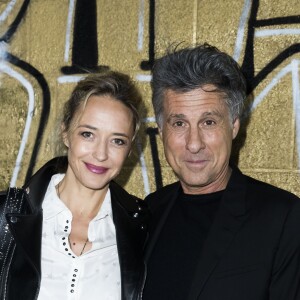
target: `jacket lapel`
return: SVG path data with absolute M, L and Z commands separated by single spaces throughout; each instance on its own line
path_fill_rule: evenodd
M 151 222 L 151 226 L 149 232 L 149 240 L 147 241 L 147 245 L 145 253 L 145 261 L 147 262 L 150 257 L 159 236 L 163 228 L 167 218 L 175 202 L 181 188 L 179 182 L 175 182 L 177 183 L 173 184 L 166 194 L 162 195 L 162 197 L 159 195 L 155 196 L 155 203 L 156 201 L 159 205 L 159 201 L 165 203 L 159 207 L 160 212 L 153 215 Z
M 128 193 L 115 183 L 111 181 L 110 186 L 113 217 L 116 230 L 116 235 L 120 266 L 121 271 L 122 293 L 122 299 L 134 299 L 138 292 L 137 288 L 137 284 L 142 278 L 144 272 L 143 259 L 142 254 L 147 232 L 146 230 L 147 226 L 148 214 L 146 207 L 143 202 Z
M 190 293 L 187 299 L 192 300 L 197 299 L 203 290 L 205 284 L 213 272 L 220 259 L 231 243 L 247 216 L 246 213 L 246 205 L 245 200 L 246 188 L 245 177 L 241 174 L 239 170 L 233 170 L 230 180 L 226 189 L 224 192 L 220 206 L 209 234 L 204 246 L 197 265 L 193 281 L 191 286 Z

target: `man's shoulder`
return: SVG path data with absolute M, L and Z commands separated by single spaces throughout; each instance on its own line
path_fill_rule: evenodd
M 247 183 L 247 193 L 248 197 L 253 197 L 262 201 L 267 202 L 272 202 L 273 204 L 277 203 L 283 205 L 300 205 L 300 198 L 296 195 L 289 191 L 279 187 L 263 181 L 257 179 L 247 175 L 243 175 Z
M 168 201 L 168 199 L 169 199 L 177 195 L 181 185 L 180 184 L 179 180 L 178 182 L 173 183 L 165 186 L 152 193 L 149 194 L 145 199 L 145 200 L 148 204 L 151 207 L 155 207 L 159 205 L 161 205 Z
M 174 192 L 177 192 L 180 187 L 180 182 L 178 181 L 173 183 L 172 183 L 165 186 L 161 188 L 160 188 L 154 192 L 150 193 L 146 198 L 147 199 L 154 198 L 158 196 L 167 195 Z
M 268 183 L 252 177 L 250 176 L 244 175 L 247 179 L 248 182 L 251 187 L 256 188 L 261 190 L 262 189 L 269 193 L 289 196 L 293 197 L 297 197 L 296 195 L 289 191 L 274 185 L 270 183 Z

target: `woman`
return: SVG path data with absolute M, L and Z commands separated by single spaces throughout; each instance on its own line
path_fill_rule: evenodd
M 17 300 L 22 299 L 31 300 L 66 299 L 129 300 L 137 298 L 139 282 L 143 276 L 142 252 L 146 234 L 147 211 L 143 202 L 129 194 L 113 181 L 120 171 L 125 160 L 129 154 L 132 143 L 139 127 L 139 119 L 137 110 L 139 98 L 135 88 L 127 76 L 116 72 L 109 72 L 104 74 L 90 75 L 78 83 L 65 107 L 62 125 L 62 138 L 67 150 L 67 157 L 55 158 L 42 167 L 21 190 L 11 189 L 7 195 L 2 195 L 0 207 L 2 216 L 6 214 L 8 226 L 4 222 L 1 234 L 4 246 L 0 246 L 0 257 L 1 299 Z

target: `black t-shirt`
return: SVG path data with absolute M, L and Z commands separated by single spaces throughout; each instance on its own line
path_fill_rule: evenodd
M 177 199 L 170 213 L 163 229 L 154 248 L 147 267 L 147 277 L 144 292 L 143 300 L 185 300 L 187 296 L 200 253 L 220 203 L 223 191 L 201 195 L 193 195 L 181 194 Z

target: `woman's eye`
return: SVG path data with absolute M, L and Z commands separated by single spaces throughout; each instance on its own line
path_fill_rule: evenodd
M 113 140 L 114 144 L 121 146 L 126 144 L 126 142 L 122 139 L 115 139 Z
M 81 134 L 84 138 L 88 138 L 87 139 L 92 137 L 94 135 L 90 132 L 82 132 Z

